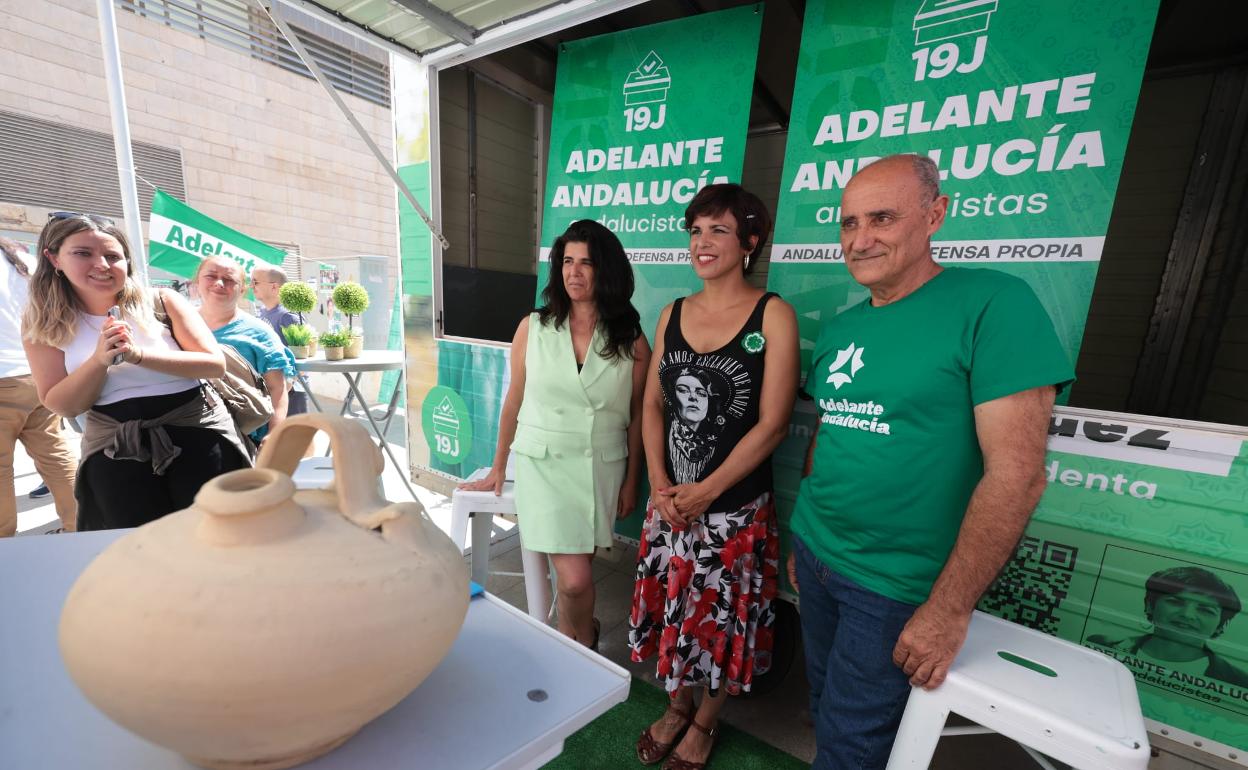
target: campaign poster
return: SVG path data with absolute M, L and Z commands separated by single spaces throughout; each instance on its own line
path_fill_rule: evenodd
M 641 314 L 643 330 L 651 337 L 662 308 L 674 299 L 697 291 L 701 286 L 690 264 L 683 212 L 698 190 L 711 183 L 740 182 L 763 11 L 760 3 L 564 43 L 560 47 L 553 108 L 540 255 L 537 303 L 546 282 L 550 249 L 556 238 L 576 220 L 592 218 L 613 231 L 620 239 L 634 267 L 636 285 L 633 302 Z
M 635 283 L 633 302 L 647 336 L 652 337 L 661 309 L 675 299 L 699 291 L 701 284 L 691 266 L 683 211 L 699 189 L 709 184 L 741 181 L 763 8 L 755 4 L 564 43 L 560 47 L 553 109 L 536 304 L 542 304 L 541 293 L 547 282 L 551 248 L 556 238 L 578 219 L 596 220 L 618 235 L 632 264 Z M 616 533 L 635 540 L 640 531 L 645 489 L 637 512 L 619 522 Z
M 1248 619 L 1243 612 L 1248 596 L 1248 540 L 1248 429 L 1060 407 L 1052 417 L 1045 471 L 1048 485 L 1018 550 L 981 601 L 979 609 L 1109 655 L 1124 664 L 1136 678 L 1141 707 L 1149 729 L 1242 764 L 1248 747 Z
M 1075 3 L 1015 2 L 1004 0 L 882 0 L 870 3 L 814 0 L 807 2 L 768 284 L 797 308 L 806 364 L 822 320 L 866 299 L 869 292 L 850 278 L 839 245 L 842 192 L 852 175 L 878 158 L 898 153 L 921 153 L 935 160 L 949 204 L 945 223 L 933 238 L 933 256 L 941 264 L 993 268 L 1026 279 L 1046 307 L 1072 362 L 1077 356 L 1135 109 L 1159 0 L 1087 0 Z

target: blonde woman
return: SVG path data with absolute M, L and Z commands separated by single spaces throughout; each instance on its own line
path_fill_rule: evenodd
M 224 356 L 198 314 L 176 292 L 159 291 L 171 328 L 156 321 L 150 293 L 134 281 L 128 242 L 123 232 L 107 218 L 70 212 L 55 212 L 39 236 L 37 268 L 29 286 L 30 298 L 23 319 L 24 345 L 41 402 L 54 413 L 69 417 L 87 413 L 76 487 L 80 531 L 138 526 L 189 505 L 203 483 L 221 473 L 249 465 L 227 409 L 199 380 L 224 374 Z

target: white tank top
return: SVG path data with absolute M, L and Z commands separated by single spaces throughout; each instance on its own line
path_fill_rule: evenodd
M 197 380 L 170 375 L 124 362 L 109 369 L 102 391 L 96 401 L 96 405 L 105 405 L 137 397 L 163 395 L 181 392 L 199 386 Z M 106 316 L 97 316 L 80 313 L 75 335 L 63 348 L 66 372 L 71 374 L 94 354 Z M 167 327 L 157 323 L 158 334 L 149 333 L 136 323 L 131 322 L 134 343 L 145 350 L 175 351 L 179 349 Z
M 22 343 L 21 330 L 21 317 L 26 304 L 28 293 L 28 279 L 20 275 L 4 256 L 0 253 L 0 287 L 6 291 L 0 295 L 0 379 L 31 374 Z M 18 252 L 18 257 L 28 263 L 23 253 Z M 33 265 L 29 270 L 33 274 L 34 270 Z

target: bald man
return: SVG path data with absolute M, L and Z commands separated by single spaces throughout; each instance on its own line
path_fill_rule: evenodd
M 816 398 L 821 421 L 811 444 L 792 521 L 793 545 L 789 575 L 800 590 L 802 624 L 818 749 L 813 767 L 822 770 L 885 768 L 911 686 L 937 688 L 964 641 L 973 608 L 1016 546 L 1045 485 L 1043 466 L 1048 423 L 1057 392 L 1073 380 L 1073 370 L 1046 312 L 1025 281 L 991 269 L 944 268 L 931 257 L 931 238 L 944 222 L 949 199 L 940 193 L 938 167 L 927 157 L 898 154 L 861 169 L 847 185 L 842 200 L 840 245 L 851 277 L 870 291 L 870 298 L 826 321 L 815 348 L 805 388 Z

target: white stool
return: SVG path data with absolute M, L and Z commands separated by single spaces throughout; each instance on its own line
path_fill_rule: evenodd
M 491 491 L 469 491 L 457 489 L 452 493 L 452 511 L 451 538 L 462 552 L 465 548 L 469 518 L 472 522 L 471 549 L 471 575 L 474 582 L 485 585 L 487 579 L 493 514 L 515 514 L 514 483 L 509 480 L 504 482 L 501 496 L 497 496 Z M 547 622 L 551 605 L 551 591 L 546 558 L 544 554 L 527 550 L 522 547 L 521 551 L 528 615 L 541 622 Z M 474 481 L 485 477 L 489 470 L 483 467 L 470 475 L 467 480 Z M 507 476 L 512 476 L 509 465 Z
M 1146 770 L 1150 752 L 1134 680 L 1128 669 L 1105 655 L 977 611 L 973 615 L 967 639 L 943 683 L 933 691 L 912 688 L 887 770 L 928 767 L 950 711 L 984 726 L 943 730 L 946 735 L 996 732 L 1016 741 L 1043 767 L 1053 768 L 1039 753 L 1054 758 L 1080 770 Z

